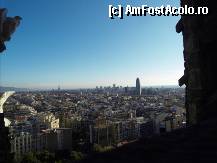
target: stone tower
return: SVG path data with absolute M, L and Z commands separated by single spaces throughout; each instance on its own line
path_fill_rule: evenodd
M 182 16 L 180 20 L 176 26 L 176 30 L 178 33 L 182 32 L 183 36 L 183 43 L 184 49 L 183 53 L 184 59 L 184 68 L 185 66 L 184 74 L 179 81 L 180 86 L 184 84 L 186 85 L 186 101 L 187 117 L 187 121 L 189 125 L 195 124 L 201 121 L 209 119 L 215 117 L 217 112 L 216 105 L 217 107 L 217 79 L 213 77 L 217 75 L 216 53 L 215 55 L 217 44 L 217 11 L 215 7 L 215 2 L 212 0 L 201 1 L 197 1 L 181 0 L 181 6 L 183 7 L 186 5 L 191 6 L 195 8 L 200 7 L 208 7 L 209 11 L 209 15 L 187 16 Z
M 10 40 L 11 36 L 15 31 L 19 24 L 21 19 L 19 16 L 17 16 L 13 17 L 15 18 L 7 17 L 7 10 L 5 9 L 1 9 L 0 7 L 0 54 L 1 53 L 6 49 L 5 42 Z M 0 113 L 0 163 L 5 163 L 12 162 L 13 158 L 10 152 L 10 143 L 9 138 L 8 136 L 9 132 L 7 127 L 5 127 L 5 120 L 3 110 L 1 107 Z M 1 58 L 1 54 L 0 55 Z M 0 102 L 2 102 L 1 100 Z

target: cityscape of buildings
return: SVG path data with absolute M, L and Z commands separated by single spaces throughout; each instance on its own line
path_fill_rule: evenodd
M 11 150 L 15 157 L 15 160 L 20 160 L 25 153 L 32 152 L 39 152 L 45 150 L 52 152 L 66 150 L 74 150 L 86 153 L 97 146 L 104 148 L 110 147 L 117 148 L 129 142 L 164 132 L 169 132 L 176 129 L 185 127 L 186 120 L 185 116 L 186 112 L 184 106 L 184 89 L 180 88 L 141 88 L 140 80 L 137 77 L 135 87 L 123 87 L 114 85 L 111 87 L 97 87 L 94 89 L 70 91 L 61 90 L 59 85 L 57 90 L 48 91 L 18 92 L 13 94 L 4 104 L 4 115 L 8 122 Z

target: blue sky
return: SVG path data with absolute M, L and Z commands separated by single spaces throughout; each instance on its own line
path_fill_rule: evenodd
M 106 86 L 114 84 L 125 86 L 134 86 L 138 76 L 143 86 L 158 85 L 166 85 L 177 84 L 178 79 L 183 75 L 182 35 L 175 33 L 175 26 L 180 17 L 153 17 L 149 16 L 143 17 L 126 17 L 122 20 L 116 19 L 112 20 L 108 18 L 108 4 L 116 5 L 120 4 L 124 6 L 127 4 L 138 6 L 144 4 L 151 6 L 160 6 L 169 3 L 170 5 L 179 6 L 179 1 L 153 0 L 116 0 L 12 0 L 0 0 L 0 5 L 8 8 L 8 16 L 20 15 L 23 19 L 21 24 L 12 38 L 7 44 L 7 50 L 0 57 L 1 68 L 0 75 L 0 85 L 7 86 L 34 88 L 55 88 L 59 85 L 63 88 L 86 88 L 98 86 Z

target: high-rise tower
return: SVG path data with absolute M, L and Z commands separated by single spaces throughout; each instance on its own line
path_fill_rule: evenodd
M 136 81 L 136 93 L 137 95 L 141 95 L 141 87 L 139 78 L 137 78 Z

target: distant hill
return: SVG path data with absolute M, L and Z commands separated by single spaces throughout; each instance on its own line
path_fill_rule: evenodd
M 0 86 L 0 92 L 12 91 L 19 92 L 23 92 L 30 91 L 30 89 L 24 88 L 8 87 L 6 87 Z

